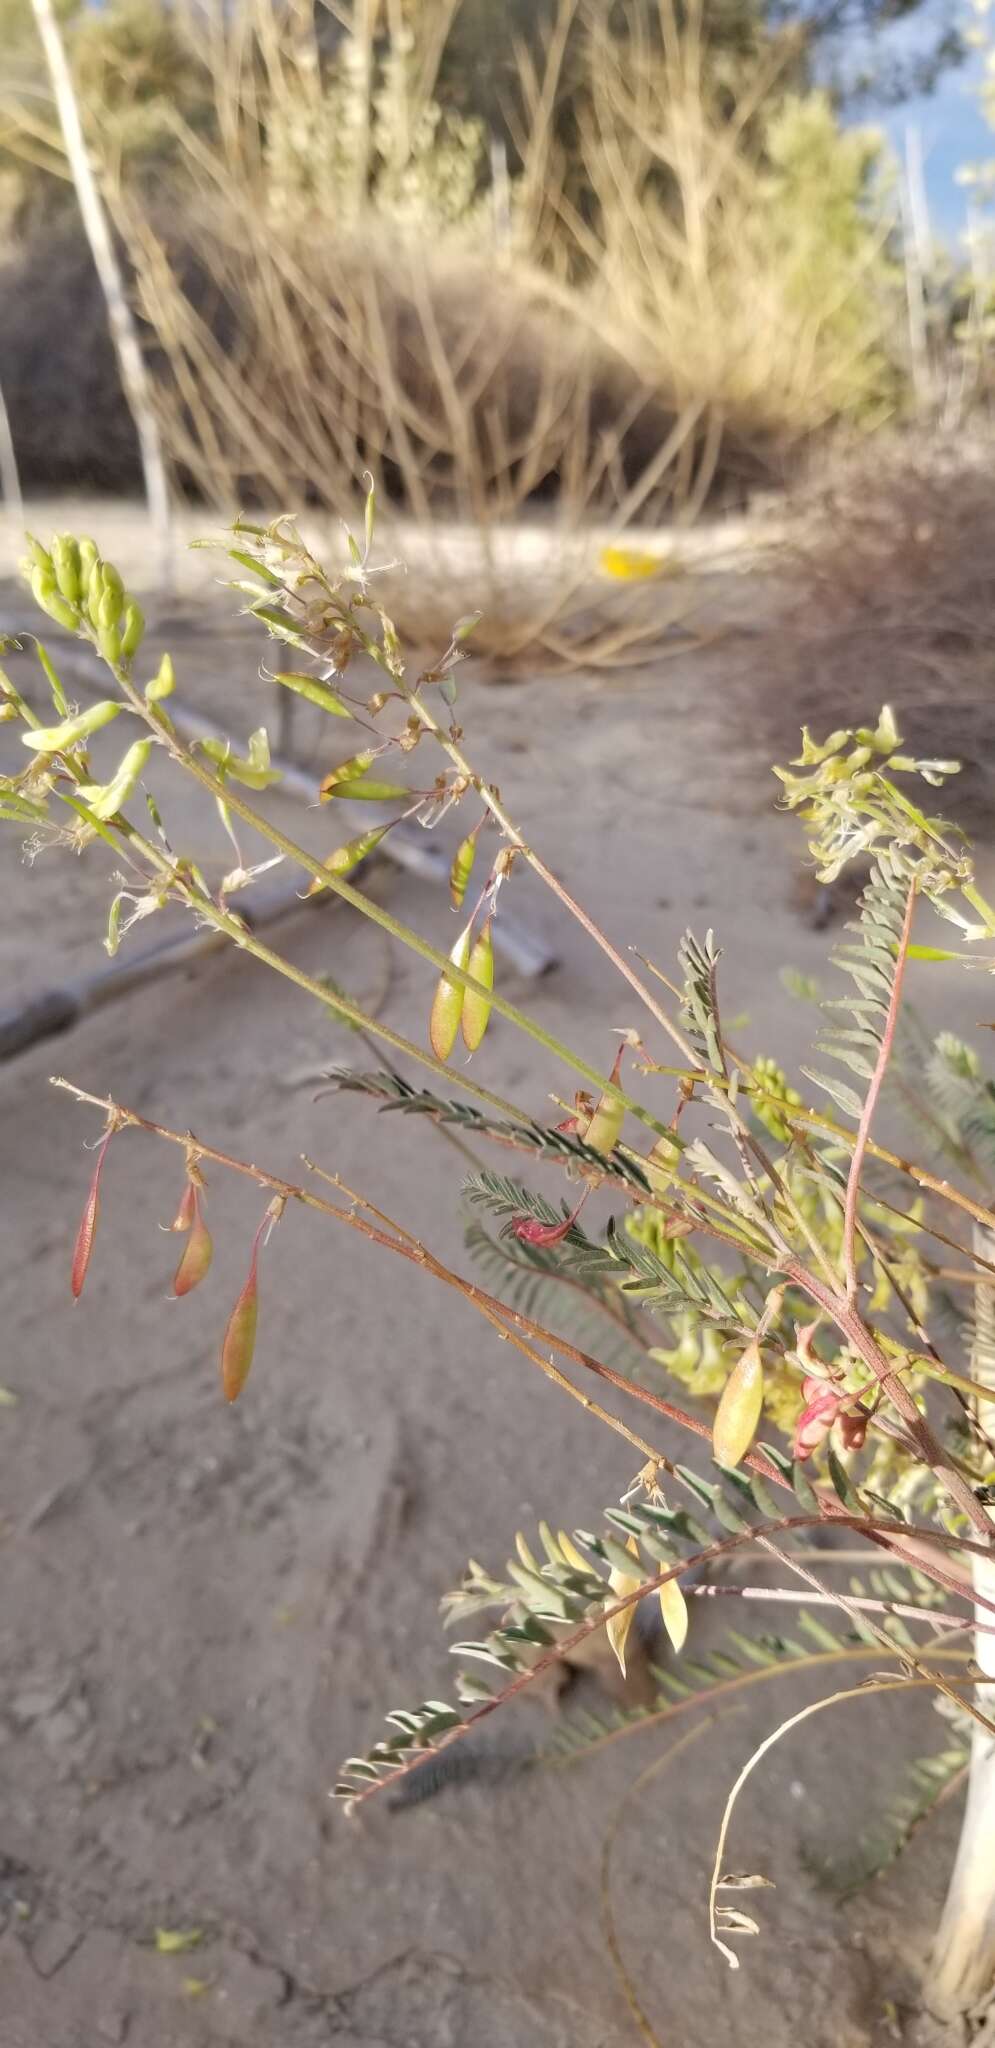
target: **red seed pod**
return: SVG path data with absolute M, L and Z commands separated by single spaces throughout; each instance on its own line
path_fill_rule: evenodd
M 191 1182 L 189 1191 L 192 1197 L 190 1233 L 174 1278 L 174 1295 L 180 1297 L 186 1295 L 206 1277 L 213 1255 L 213 1241 L 201 1214 L 200 1191 Z
M 196 1190 L 193 1182 L 188 1180 L 178 1209 L 170 1228 L 171 1232 L 180 1233 L 189 1231 L 193 1222 L 196 1211 Z
M 286 1198 L 277 1195 L 270 1204 L 256 1231 L 253 1241 L 247 1278 L 230 1316 L 226 1329 L 221 1352 L 221 1377 L 225 1397 L 231 1403 L 237 1399 L 247 1379 L 253 1361 L 258 1321 L 258 1260 L 261 1244 L 274 1223 L 282 1215 Z
M 840 1434 L 844 1449 L 849 1452 L 855 1452 L 863 1449 L 870 1417 L 861 1406 L 853 1410 L 842 1409 L 838 1417 Z
M 71 1271 L 71 1291 L 77 1301 L 82 1292 L 88 1268 L 99 1215 L 100 1201 L 100 1179 L 108 1144 L 113 1133 L 113 1125 L 106 1133 L 99 1147 L 94 1171 L 75 1240 Z
M 577 1220 L 589 1190 L 585 1190 L 580 1202 L 570 1215 L 557 1224 L 545 1224 L 535 1218 L 523 1216 L 513 1219 L 509 1233 L 523 1243 L 542 1249 L 553 1247 L 563 1241 Z

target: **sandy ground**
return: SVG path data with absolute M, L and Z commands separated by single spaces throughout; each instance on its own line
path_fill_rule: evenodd
M 431 1282 L 303 1213 L 289 1215 L 264 1254 L 259 1352 L 245 1396 L 233 1411 L 219 1398 L 216 1352 L 262 1204 L 246 1183 L 210 1177 L 216 1257 L 209 1285 L 179 1306 L 165 1298 L 177 1243 L 162 1236 L 181 1185 L 179 1156 L 128 1132 L 109 1154 L 99 1238 L 83 1302 L 69 1300 L 69 1255 L 100 1121 L 48 1087 L 55 1071 L 292 1177 L 303 1150 L 362 1187 L 456 1264 L 463 1263 L 457 1161 L 436 1133 L 292 1083 L 299 1071 L 368 1056 L 291 988 L 233 955 L 139 993 L 0 1069 L 4 1132 L 3 1405 L 0 1921 L 0 2048 L 318 2048 L 623 2048 L 638 2037 L 612 1971 L 599 1914 L 599 1852 L 620 1796 L 661 1745 L 638 1733 L 578 1769 L 458 1786 L 404 1812 L 379 1801 L 350 1823 L 327 1797 L 340 1758 L 374 1738 L 384 1709 L 446 1692 L 451 1675 L 435 1609 L 471 1554 L 500 1564 L 517 1526 L 589 1521 L 631 1478 L 632 1458 Z M 625 1958 L 661 2041 L 678 2048 L 759 2040 L 773 2048 L 859 2048 L 914 2037 L 915 1978 L 934 1923 L 958 1821 L 952 1807 L 859 1909 L 839 1907 L 808 1875 L 813 1845 L 834 1849 L 899 1787 L 902 1758 L 943 1747 L 944 1727 L 920 1700 L 846 1706 L 773 1754 L 742 1802 L 731 1861 L 777 1878 L 759 1910 L 765 1931 L 733 1976 L 707 1944 L 703 1888 L 725 1790 L 757 1737 L 820 1688 L 817 1674 L 751 1693 L 639 1796 L 619 1839 L 615 1901 Z M 609 931 L 670 966 L 684 923 L 715 927 L 723 942 L 727 1010 L 754 1048 L 801 1050 L 807 1017 L 779 980 L 785 964 L 817 972 L 826 952 L 794 901 L 794 826 L 771 815 L 769 782 L 734 750 L 728 720 L 759 654 L 734 638 L 699 655 L 655 662 L 609 682 L 582 675 L 502 691 L 468 679 L 462 710 L 472 752 L 495 773 L 515 814 Z M 7 836 L 0 952 L 3 1004 L 97 964 L 109 885 L 101 854 L 23 865 Z M 582 934 L 527 881 L 515 885 L 515 907 L 556 945 L 558 970 L 530 989 L 505 975 L 506 992 L 593 1061 L 607 1062 L 612 1030 L 635 1016 Z M 268 708 L 245 637 L 217 630 L 177 636 L 182 696 L 251 730 Z M 383 984 L 382 938 L 347 910 L 297 916 L 281 933 L 289 956 L 362 997 Z M 543 1110 L 564 1075 L 497 1019 L 477 1064 L 487 1083 Z M 452 937 L 448 904 L 414 879 L 378 869 L 370 888 L 440 945 Z M 398 954 L 383 1017 L 415 1036 L 424 1030 L 433 972 Z M 206 859 L 225 859 L 216 824 L 183 794 L 165 813 Z M 545 1732 L 544 1708 L 522 1703 L 500 1736 L 514 1748 Z M 188 1953 L 158 1954 L 155 1929 L 201 1930 Z M 106 509 L 87 524 L 117 545 L 131 529 Z M 324 822 L 285 806 L 295 828 L 321 848 Z M 696 1610 L 695 1641 L 719 1641 L 719 1621 Z

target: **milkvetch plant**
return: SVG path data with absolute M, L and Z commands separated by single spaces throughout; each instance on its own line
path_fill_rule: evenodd
M 188 741 L 170 717 L 173 664 L 143 665 L 141 610 L 89 539 L 32 542 L 27 574 L 40 608 L 94 650 L 110 680 L 97 705 L 73 705 L 47 648 L 36 651 L 55 717 L 47 724 L 1 669 L 2 716 L 24 756 L 0 782 L 0 814 L 36 848 L 109 845 L 120 868 L 104 944 L 113 953 L 137 921 L 177 904 L 387 1051 L 383 1070 L 337 1074 L 337 1086 L 492 1147 L 497 1160 L 467 1177 L 468 1239 L 482 1282 L 465 1281 L 405 1226 L 311 1160 L 298 1183 L 66 1081 L 56 1083 L 101 1112 L 105 1126 L 70 1268 L 78 1298 L 95 1248 L 102 1170 L 111 1136 L 130 1129 L 182 1147 L 186 1182 L 173 1228 L 187 1239 L 172 1283 L 177 1297 L 210 1280 L 212 1244 L 203 1213 L 205 1164 L 249 1177 L 266 1195 L 241 1291 L 218 1330 L 223 1396 L 242 1400 L 258 1344 L 260 1255 L 273 1227 L 304 1205 L 452 1289 L 549 1381 L 631 1448 L 632 1484 L 585 1529 L 520 1531 L 503 1571 L 473 1561 L 444 1608 L 450 1623 L 485 1616 L 481 1633 L 460 1636 L 453 1696 L 389 1711 L 386 1733 L 344 1764 L 336 1790 L 352 1808 L 446 1756 L 470 1731 L 600 1630 L 624 1670 L 638 1603 L 654 1599 L 679 1671 L 697 1597 L 798 1601 L 829 1662 L 874 1652 L 873 1690 L 930 1689 L 972 1740 L 969 1813 L 930 1978 L 933 2003 L 962 2011 L 988 1992 L 995 1969 L 995 1591 L 995 1237 L 995 1094 L 972 1051 L 944 1031 L 933 1041 L 901 1006 L 909 960 L 992 969 L 995 922 L 961 835 L 921 806 L 921 786 L 942 784 L 955 765 L 906 755 L 892 717 L 813 741 L 780 774 L 785 806 L 800 816 L 821 875 L 869 858 L 871 873 L 836 963 L 851 985 L 824 1005 L 813 1065 L 790 1082 L 770 1050 L 747 1055 L 724 1022 L 715 937 L 686 933 L 674 980 L 605 934 L 518 826 L 504 798 L 468 752 L 458 714 L 457 676 L 474 620 L 459 621 L 439 658 L 413 676 L 379 592 L 372 494 L 362 542 L 350 535 L 344 568 L 329 570 L 289 520 L 235 526 L 227 548 L 239 601 L 281 650 L 276 684 L 306 697 L 330 719 L 322 798 L 331 820 L 329 853 L 313 856 L 252 800 L 276 780 L 266 733 Z M 433 968 L 436 991 L 406 1037 L 269 946 L 238 913 L 238 894 L 272 860 L 300 869 L 303 890 L 331 890 Z M 625 1014 L 599 1069 L 506 998 L 494 973 L 493 927 L 521 868 L 532 868 L 610 964 Z M 433 829 L 454 811 L 465 824 L 450 871 L 459 934 L 447 955 L 362 892 L 356 870 L 401 817 Z M 176 844 L 169 817 L 142 784 L 153 749 L 216 806 L 235 848 L 235 866 L 219 880 Z M 540 1045 L 549 1061 L 549 1101 L 510 1102 L 487 1085 L 487 1028 L 493 1013 Z M 745 1883 L 726 1872 L 724 1850 L 739 1789 L 773 1742 L 817 1711 L 814 1706 L 777 1727 L 732 1785 L 705 1911 L 713 1942 L 732 1967 L 758 1920 L 720 1897 Z M 886 1149 L 874 1131 L 882 1092 L 896 1082 L 930 1103 L 929 1149 L 921 1162 Z M 830 1552 L 815 1570 L 805 1539 L 825 1526 L 865 1546 L 874 1592 L 837 1584 Z M 708 1583 L 703 1567 L 753 1551 L 785 1584 Z M 99 780 L 90 742 L 113 725 L 123 738 L 118 763 Z M 370 829 L 339 844 L 341 800 L 370 802 Z M 658 1441 L 661 1418 L 696 1440 L 697 1462 L 681 1463 Z M 246 867 L 237 835 L 247 825 L 269 843 L 269 860 Z M 672 1397 L 681 1385 L 714 1403 L 710 1420 Z M 816 1705 L 864 1696 L 865 1682 Z

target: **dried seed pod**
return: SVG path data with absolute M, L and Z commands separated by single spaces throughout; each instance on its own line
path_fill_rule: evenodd
M 472 1053 L 478 1049 L 486 1030 L 492 1006 L 488 999 L 468 987 L 465 991 L 461 1017 L 462 1036 L 468 1051 Z M 490 919 L 488 919 L 474 944 L 468 960 L 468 972 L 489 990 L 493 988 L 494 976 L 494 958 Z
M 688 1626 L 688 1611 L 686 1599 L 678 1580 L 672 1577 L 659 1588 L 659 1602 L 663 1625 L 674 1650 L 679 1653 L 685 1643 Z
M 449 1059 L 457 1038 L 465 999 L 463 984 L 452 981 L 444 972 L 438 984 L 432 1006 L 429 1029 L 430 1043 L 437 1058 L 444 1061 Z M 467 924 L 451 950 L 450 959 L 455 966 L 462 969 L 467 967 L 470 948 L 471 924 Z
M 114 1128 L 112 1124 L 99 1145 L 95 1167 L 75 1240 L 71 1270 L 71 1291 L 77 1301 L 82 1292 L 90 1260 L 100 1210 L 100 1180 L 107 1149 Z
M 606 1621 L 606 1632 L 612 1649 L 618 1662 L 623 1679 L 626 1675 L 626 1645 L 635 1617 L 637 1603 L 633 1603 Z M 618 1597 L 634 1592 L 641 1582 L 639 1576 L 624 1572 L 613 1567 L 609 1576 L 609 1583 L 613 1594 Z M 639 1555 L 636 1539 L 630 1535 L 626 1547 L 627 1551 L 636 1559 Z
M 457 847 L 450 870 L 450 891 L 453 908 L 458 909 L 462 906 L 472 870 L 475 858 L 478 827 L 466 836 Z
M 754 1340 L 745 1349 L 730 1375 L 722 1394 L 714 1420 L 712 1437 L 713 1455 L 717 1462 L 730 1468 L 736 1467 L 749 1449 L 760 1420 L 764 1388 L 762 1359 L 759 1344 Z

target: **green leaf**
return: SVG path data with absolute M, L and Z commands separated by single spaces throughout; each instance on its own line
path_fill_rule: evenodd
M 844 1113 L 859 1122 L 863 1112 L 863 1104 L 861 1098 L 854 1090 L 837 1078 L 828 1076 L 804 1066 L 802 1070 L 806 1077 L 826 1092 Z

